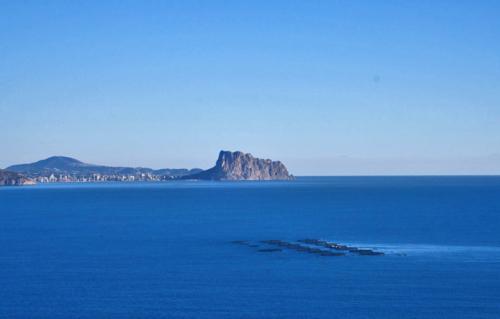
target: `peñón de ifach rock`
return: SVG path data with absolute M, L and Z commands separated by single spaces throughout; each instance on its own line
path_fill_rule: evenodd
M 2 170 L 0 168 L 0 186 L 12 186 L 31 185 L 35 183 L 30 179 L 20 174 L 13 172 Z
M 183 179 L 217 180 L 291 180 L 295 178 L 288 173 L 287 169 L 284 164 L 279 161 L 273 161 L 269 159 L 264 159 L 254 158 L 250 153 L 224 151 L 220 151 L 218 159 L 215 166 L 212 168 L 199 173 L 183 177 Z

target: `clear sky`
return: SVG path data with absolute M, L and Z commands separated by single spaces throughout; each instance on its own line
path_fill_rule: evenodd
M 208 167 L 213 164 L 220 149 L 246 151 L 257 156 L 282 160 L 295 175 L 396 174 L 500 174 L 500 1 L 402 1 L 309 1 L 14 1 L 0 0 L 0 167 L 37 160 L 54 155 L 72 156 L 90 163 L 154 167 Z

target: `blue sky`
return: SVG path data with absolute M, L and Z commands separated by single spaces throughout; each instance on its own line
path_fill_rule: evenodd
M 22 162 L 30 162 L 53 155 L 68 155 L 93 163 L 156 167 L 210 167 L 221 149 L 239 150 L 283 161 L 295 175 L 408 174 L 500 174 L 500 1 L 323 1 L 0 1 L 0 116 L 2 120 L 0 167 Z

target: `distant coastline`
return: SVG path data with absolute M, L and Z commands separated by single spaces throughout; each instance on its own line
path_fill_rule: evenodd
M 155 170 L 150 168 L 138 167 L 116 167 L 91 164 L 85 163 L 73 158 L 61 156 L 54 156 L 46 159 L 31 163 L 10 166 L 6 168 L 7 171 L 23 175 L 38 183 L 67 182 L 100 182 L 115 181 L 124 182 L 147 181 L 162 181 L 174 179 L 181 176 L 194 174 L 203 171 L 197 168 L 191 169 L 179 168 L 181 169 L 172 169 L 168 168 Z
M 140 167 L 117 167 L 89 164 L 70 157 L 60 156 L 55 156 L 32 163 L 13 165 L 8 167 L 3 171 L 5 176 L 5 185 L 21 185 L 39 183 L 92 182 L 154 182 L 185 179 L 198 180 L 288 180 L 293 179 L 282 162 L 255 158 L 249 153 L 221 151 L 215 166 L 209 170 L 178 168 L 155 169 Z

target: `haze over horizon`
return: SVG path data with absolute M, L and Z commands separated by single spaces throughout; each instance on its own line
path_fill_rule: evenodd
M 499 1 L 458 2 L 454 1 L 385 2 L 347 1 L 200 2 L 196 1 L 142 2 L 126 1 L 46 2 L 2 2 L 0 13 L 0 113 L 2 128 L 0 167 L 36 161 L 55 155 L 70 156 L 84 162 L 114 166 L 139 166 L 157 168 L 208 168 L 213 166 L 220 149 L 247 152 L 259 157 L 282 161 L 294 175 L 349 175 L 500 174 L 500 40 Z

